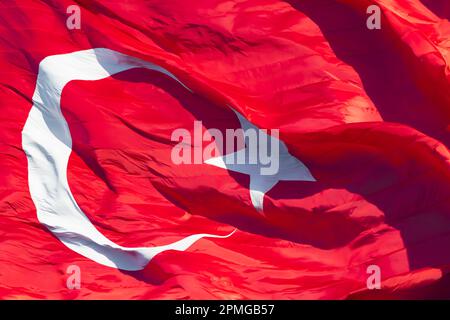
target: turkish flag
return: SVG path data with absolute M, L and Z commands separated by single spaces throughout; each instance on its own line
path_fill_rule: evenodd
M 447 0 L 321 0 L 179 1 L 24 0 L 0 2 L 0 299 L 341 299 L 450 298 L 450 74 L 450 12 Z M 218 140 L 198 138 L 211 129 L 220 134 L 246 128 L 265 133 L 267 140 L 279 142 L 279 169 L 273 176 L 264 176 L 255 165 L 229 166 L 225 159 L 249 146 L 190 163 L 174 161 L 173 154 L 180 142 L 172 137 L 180 128 L 192 138 L 182 149 L 194 158 Z M 379 10 L 380 28 L 368 28 L 368 18 Z M 280 130 L 276 138 L 271 129 Z

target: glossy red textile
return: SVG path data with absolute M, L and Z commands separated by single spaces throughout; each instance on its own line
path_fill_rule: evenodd
M 66 29 L 66 8 L 75 2 L 60 0 L 0 2 L 0 299 L 185 299 L 329 299 L 362 298 L 450 298 L 448 286 L 450 255 L 450 29 L 448 1 L 390 0 L 349 0 L 147 1 L 76 0 L 81 9 L 81 30 Z M 143 271 L 124 271 L 102 266 L 68 249 L 38 221 L 28 187 L 27 160 L 22 148 L 22 130 L 32 104 L 39 63 L 47 56 L 94 48 L 108 48 L 166 67 L 194 91 L 190 93 L 172 79 L 154 71 L 133 69 L 99 81 L 72 81 L 63 90 L 61 106 L 74 140 L 67 178 L 76 201 L 100 232 L 122 246 L 163 245 L 194 233 L 225 234 L 238 228 L 228 239 L 202 239 L 184 252 L 165 252 L 155 257 Z M 256 211 L 249 198 L 249 176 L 206 165 L 174 165 L 170 160 L 171 134 L 176 127 L 191 130 L 194 120 L 201 120 L 206 128 L 239 128 L 239 122 L 227 105 L 232 106 L 260 128 L 277 128 L 290 153 L 306 164 L 317 181 L 281 181 L 264 196 L 264 215 Z M 382 30 L 368 30 L 366 8 L 374 3 L 382 9 Z M 367 266 L 375 264 L 381 268 L 382 290 L 367 290 Z M 81 268 L 81 289 L 72 291 L 66 287 L 67 267 L 75 264 Z

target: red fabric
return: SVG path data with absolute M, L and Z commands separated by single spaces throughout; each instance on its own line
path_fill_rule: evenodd
M 0 2 L 0 298 L 159 299 L 328 299 L 361 298 L 449 298 L 448 275 L 450 236 L 450 27 L 447 1 L 391 0 L 310 0 L 302 1 L 252 0 L 239 2 L 221 1 L 117 1 L 82 0 L 76 2 L 81 8 L 81 30 L 66 29 L 66 8 L 74 2 L 61 0 Z M 31 106 L 39 62 L 47 56 L 98 47 L 105 47 L 165 66 L 195 91 L 191 94 L 163 74 L 142 70 L 131 70 L 103 80 L 70 82 L 62 93 L 62 109 L 72 133 L 73 149 L 68 168 L 69 185 L 79 205 L 103 235 L 124 246 L 163 245 L 194 233 L 226 234 L 236 228 L 237 232 L 228 239 L 202 239 L 184 252 L 165 252 L 155 257 L 143 271 L 127 272 L 102 266 L 69 250 L 39 223 L 28 189 L 26 158 L 21 146 L 21 132 Z M 278 128 L 290 152 L 306 164 L 318 182 L 280 182 L 265 195 L 263 216 L 252 207 L 248 190 L 249 176 L 206 165 L 174 165 L 170 160 L 170 135 L 175 128 L 191 128 L 195 119 L 210 128 L 239 128 L 239 121 L 226 105 L 230 104 L 260 128 Z M 366 29 L 366 7 L 374 3 L 382 8 L 382 30 Z M 367 266 L 375 264 L 381 267 L 382 290 L 366 290 Z M 81 290 L 66 289 L 66 268 L 74 263 L 81 268 Z

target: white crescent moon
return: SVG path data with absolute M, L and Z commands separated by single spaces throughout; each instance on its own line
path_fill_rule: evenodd
M 74 251 L 102 265 L 130 271 L 143 269 L 154 256 L 166 250 L 184 251 L 195 242 L 204 237 L 225 238 L 231 235 L 221 236 L 209 234 L 195 234 L 168 245 L 152 247 L 123 247 L 111 241 L 98 231 L 79 207 L 70 190 L 67 179 L 67 166 L 72 147 L 72 141 L 69 128 L 60 108 L 61 93 L 66 84 L 72 80 L 98 80 L 132 68 L 144 68 L 158 71 L 171 77 L 189 90 L 176 76 L 160 66 L 105 48 L 97 48 L 65 54 L 49 56 L 40 62 L 36 86 L 33 96 L 33 105 L 22 132 L 22 145 L 28 160 L 28 177 L 30 193 L 37 210 L 38 220 L 50 230 L 61 242 Z

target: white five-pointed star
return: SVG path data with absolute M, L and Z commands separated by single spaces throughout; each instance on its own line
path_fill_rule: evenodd
M 261 170 L 264 166 L 257 156 L 257 164 L 252 164 L 246 163 L 242 164 L 236 163 L 235 159 L 239 159 L 239 156 L 247 156 L 250 149 L 246 146 L 242 149 L 235 152 L 225 155 L 211 158 L 205 161 L 205 163 L 236 172 L 247 174 L 250 176 L 250 186 L 249 186 L 251 202 L 257 211 L 263 212 L 263 205 L 264 195 L 280 181 L 316 181 L 306 166 L 299 160 L 290 154 L 284 142 L 272 136 L 267 134 L 251 123 L 243 116 L 238 112 L 232 109 L 237 116 L 243 130 L 246 131 L 249 129 L 255 130 L 266 139 L 267 145 L 271 145 L 271 139 L 278 140 L 273 142 L 279 143 L 279 169 L 277 173 L 273 175 L 262 175 Z M 244 159 L 249 159 L 249 157 L 244 157 Z M 257 150 L 259 151 L 259 144 Z

